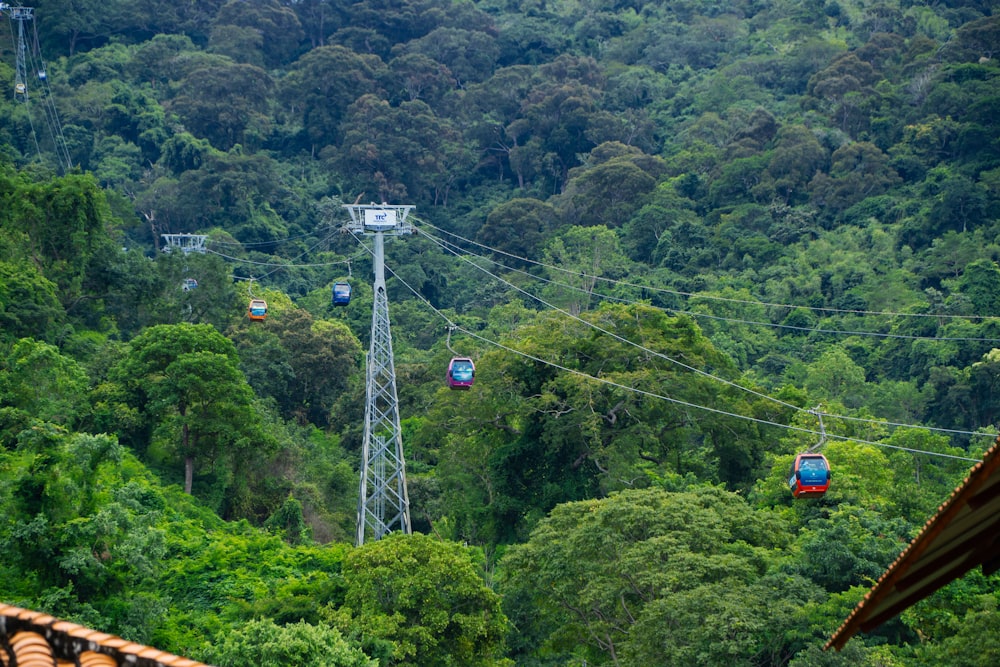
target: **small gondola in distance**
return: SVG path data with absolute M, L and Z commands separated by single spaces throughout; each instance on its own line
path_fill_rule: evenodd
M 250 301 L 248 308 L 248 316 L 251 321 L 262 321 L 266 319 L 267 313 L 267 302 L 261 299 L 254 299 Z
M 456 390 L 469 389 L 474 384 L 475 370 L 475 366 L 471 358 L 464 357 L 455 357 L 450 360 L 447 370 L 446 377 L 446 381 L 449 387 Z
M 795 458 L 791 466 L 788 483 L 794 498 L 823 496 L 829 489 L 831 473 L 829 462 L 824 455 L 816 453 L 799 453 Z
M 335 306 L 345 306 L 350 303 L 351 295 L 351 284 L 344 282 L 338 282 L 333 285 L 332 290 L 332 304 Z

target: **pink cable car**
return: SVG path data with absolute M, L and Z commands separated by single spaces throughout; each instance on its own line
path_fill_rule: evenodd
M 459 357 L 455 357 L 450 360 L 447 371 L 446 378 L 446 382 L 451 389 L 468 389 L 474 384 L 475 368 L 473 361 L 469 358 Z

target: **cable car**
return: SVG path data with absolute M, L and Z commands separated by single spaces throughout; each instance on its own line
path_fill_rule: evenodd
M 468 389 L 474 384 L 475 368 L 474 364 L 471 359 L 462 357 L 455 357 L 450 360 L 446 376 L 446 382 L 451 389 Z
M 829 488 L 831 473 L 828 461 L 822 454 L 814 453 L 801 453 L 796 456 L 792 464 L 788 483 L 795 498 L 823 496 Z
M 252 299 L 248 307 L 248 315 L 250 320 L 261 321 L 266 320 L 267 310 L 267 306 L 266 301 L 259 299 Z
M 38 73 L 38 78 L 43 81 L 47 79 L 47 75 L 45 70 L 39 70 Z
M 15 83 L 15 93 L 19 95 L 26 95 L 26 84 L 21 82 Z
M 333 284 L 332 293 L 332 305 L 347 305 L 350 303 L 351 293 L 351 286 L 349 283 L 340 282 Z
M 197 280 L 193 278 L 184 278 L 182 285 L 182 290 L 186 292 L 197 288 L 198 284 Z

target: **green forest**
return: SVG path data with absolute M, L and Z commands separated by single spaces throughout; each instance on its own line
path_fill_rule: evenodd
M 975 570 L 834 653 L 823 644 L 997 438 L 1000 415 L 1000 14 L 991 0 L 198 0 L 36 0 L 30 8 L 0 3 L 0 548 L 0 600 L 220 667 L 651 667 L 994 667 L 1000 663 L 1000 577 Z M 387 287 L 413 532 L 355 545 L 372 295 L 371 238 L 346 232 L 347 204 L 410 204 L 414 234 L 385 240 Z M 793 499 L 787 480 L 795 454 L 817 447 L 831 463 L 832 483 L 823 497 Z M 476 360 L 475 384 L 464 392 L 447 388 L 444 369 L 456 354 Z M 206 235 L 206 252 L 164 252 L 170 234 Z M 348 307 L 330 303 L 337 281 L 353 286 Z M 251 298 L 267 299 L 266 321 L 248 319 Z

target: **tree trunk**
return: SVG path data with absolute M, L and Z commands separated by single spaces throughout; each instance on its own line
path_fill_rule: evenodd
M 188 425 L 185 423 L 182 427 L 182 450 L 185 454 L 184 463 L 185 461 L 185 471 L 184 492 L 189 495 L 192 493 L 193 479 L 194 456 L 190 454 L 189 443 L 190 438 Z

